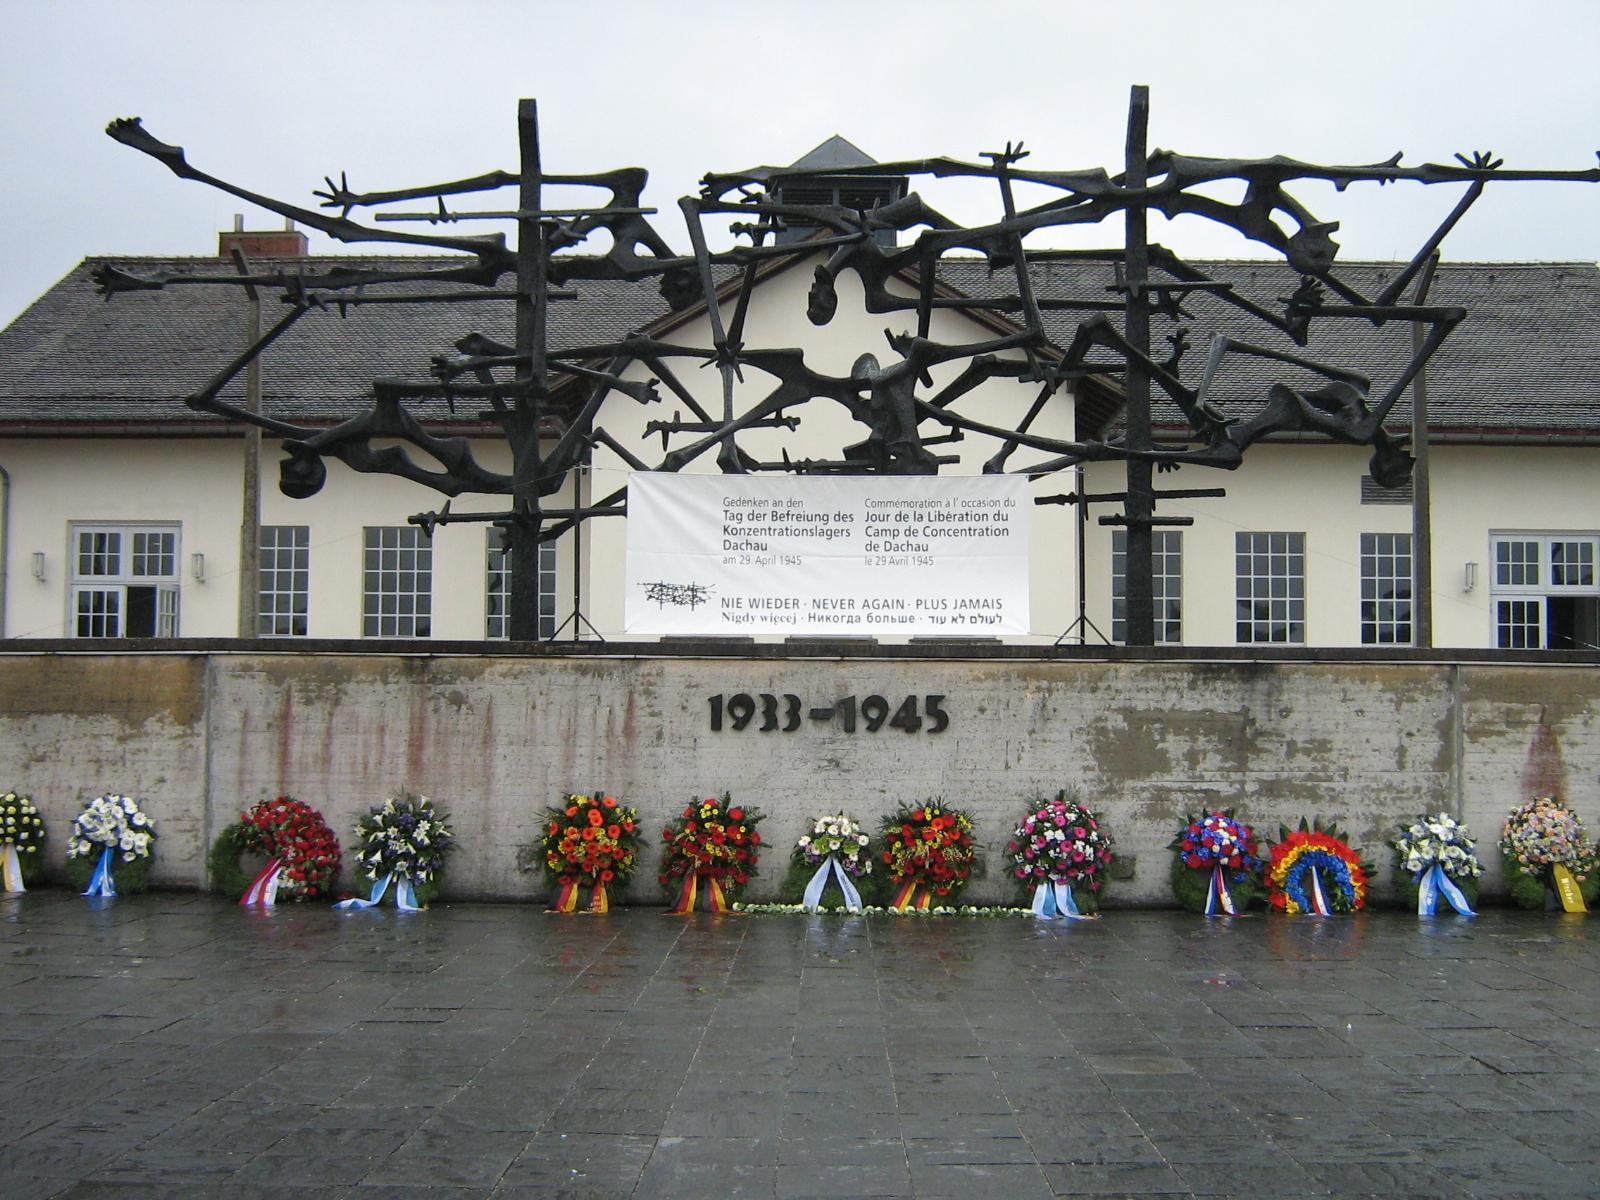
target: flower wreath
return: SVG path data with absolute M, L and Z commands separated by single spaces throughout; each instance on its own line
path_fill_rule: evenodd
M 454 839 L 445 814 L 436 809 L 428 796 L 402 793 L 373 808 L 358 821 L 354 855 L 362 876 L 373 884 L 369 898 L 344 900 L 340 904 L 352 907 L 369 907 L 378 904 L 391 881 L 398 883 L 397 902 L 400 908 L 425 907 L 437 894 L 448 854 L 454 849 Z
M 567 794 L 563 804 L 545 810 L 545 830 L 538 847 L 546 882 L 552 894 L 552 909 L 568 914 L 577 910 L 580 886 L 591 889 L 589 912 L 608 912 L 610 893 L 625 890 L 637 866 L 640 843 L 637 809 L 622 805 L 611 795 Z
M 1600 865 L 1596 852 L 1577 814 L 1555 797 L 1542 796 L 1521 805 L 1509 814 L 1499 840 L 1508 887 L 1514 903 L 1525 909 L 1540 909 L 1553 906 L 1548 895 L 1557 888 L 1560 872 L 1565 871 L 1578 888 L 1586 905 L 1594 904 L 1600 891 Z
M 43 819 L 29 797 L 9 791 L 0 796 L 0 874 L 7 892 L 26 891 L 25 885 L 34 881 L 41 860 L 40 849 L 47 835 Z
M 1186 816 L 1184 826 L 1167 847 L 1175 852 L 1169 874 L 1174 897 L 1184 909 L 1208 915 L 1233 915 L 1264 896 L 1261 878 L 1263 864 L 1255 830 L 1230 809 L 1210 809 Z
M 1478 878 L 1484 870 L 1475 852 L 1476 841 L 1469 836 L 1465 825 L 1444 812 L 1421 816 L 1404 826 L 1399 836 L 1393 841 L 1396 885 L 1407 907 L 1423 915 L 1434 915 L 1440 894 L 1463 915 L 1474 915 L 1472 907 L 1478 900 Z
M 964 888 L 976 866 L 977 854 L 972 821 L 965 813 L 932 801 L 914 806 L 904 804 L 882 820 L 881 853 L 894 894 L 889 907 L 894 912 L 914 908 L 928 910 L 937 902 L 944 905 Z
M 149 887 L 149 872 L 156 833 L 153 821 L 146 816 L 135 799 L 118 793 L 110 793 L 93 798 L 75 820 L 67 848 L 68 877 L 77 889 L 101 895 L 142 892 Z
M 325 897 L 332 892 L 341 867 L 342 854 L 338 838 L 318 810 L 285 794 L 270 800 L 263 800 L 241 814 L 239 821 L 224 828 L 214 842 L 207 859 L 212 888 L 233 900 L 267 890 L 276 898 L 301 900 Z M 254 877 L 241 868 L 240 859 L 247 852 L 265 857 L 267 865 Z
M 860 888 L 870 883 L 876 854 L 862 824 L 843 812 L 816 816 L 791 850 L 791 866 L 782 891 L 787 898 L 799 897 L 802 909 L 817 909 L 830 882 L 836 882 L 847 909 L 853 912 L 865 907 Z
M 679 818 L 663 829 L 662 838 L 664 844 L 658 881 L 672 903 L 672 914 L 690 913 L 703 886 L 707 910 L 724 913 L 756 872 L 761 838 L 756 826 L 764 817 L 759 810 L 735 805 L 726 792 L 721 799 L 708 798 L 686 805 Z
M 1364 909 L 1369 871 L 1333 822 L 1324 824 L 1319 817 L 1309 826 L 1303 817 L 1298 830 L 1292 832 L 1280 826 L 1280 841 L 1271 848 L 1267 877 L 1270 906 L 1293 915 L 1308 913 L 1323 915 L 1354 912 Z
M 1056 798 L 1033 809 L 1015 828 L 1005 850 L 1009 873 L 1022 891 L 1033 895 L 1033 911 L 1040 916 L 1092 915 L 1097 912 L 1099 895 L 1105 885 L 1113 855 L 1112 840 L 1092 811 L 1080 804 L 1075 794 L 1064 790 Z

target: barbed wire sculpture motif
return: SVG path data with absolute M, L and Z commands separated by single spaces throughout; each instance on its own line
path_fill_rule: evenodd
M 1125 461 L 1124 512 L 1100 520 L 1127 528 L 1127 641 L 1153 643 L 1151 529 L 1189 519 L 1155 515 L 1159 497 L 1219 492 L 1156 492 L 1154 471 L 1185 465 L 1237 468 L 1251 444 L 1276 434 L 1307 433 L 1372 448 L 1372 476 L 1384 487 L 1404 483 L 1412 466 L 1405 439 L 1384 428 L 1399 398 L 1467 313 L 1462 308 L 1402 301 L 1441 242 L 1492 181 L 1600 182 L 1600 170 L 1508 170 L 1489 153 L 1457 156 L 1457 164 L 1320 166 L 1287 158 L 1211 159 L 1147 149 L 1148 92 L 1133 88 L 1124 166 L 1121 172 L 1026 170 L 1020 143 L 970 163 L 938 158 L 828 169 L 827 175 L 981 179 L 995 186 L 999 211 L 991 223 L 961 227 L 912 194 L 873 208 L 785 201 L 782 184 L 816 174 L 815 169 L 766 167 L 704 177 L 699 195 L 678 201 L 692 251 L 676 254 L 649 220 L 643 169 L 572 175 L 543 172 L 535 102 L 518 106 L 519 170 L 397 190 L 361 193 L 328 178 L 317 209 L 285 203 L 208 174 L 132 119 L 113 121 L 107 134 L 172 170 L 342 241 L 452 253 L 411 266 L 308 265 L 227 275 L 98 270 L 96 283 L 105 295 L 199 283 L 275 290 L 284 314 L 186 401 L 194 409 L 257 427 L 283 440 L 280 489 L 296 498 L 319 491 L 331 456 L 358 471 L 398 475 L 452 497 L 470 493 L 510 498 L 504 512 L 452 513 L 449 506 L 410 518 L 427 529 L 458 522 L 494 522 L 506 528 L 510 555 L 509 637 L 518 642 L 537 638 L 537 547 L 593 517 L 623 514 L 626 490 L 563 508 L 548 504 L 601 445 L 636 470 L 678 470 L 712 452 L 722 472 L 935 474 L 949 459 L 932 448 L 972 431 L 1000 442 L 984 470 L 1041 476 L 1088 461 Z M 306 426 L 224 401 L 223 389 L 307 314 L 375 303 L 459 304 L 488 298 L 515 302 L 513 344 L 468 331 L 419 377 L 373 379 L 368 411 L 342 422 Z M 1286 189 L 1298 182 L 1463 184 L 1460 200 L 1404 268 L 1371 296 L 1337 270 L 1336 224 L 1321 222 Z M 915 331 L 889 331 L 887 362 L 864 350 L 848 376 L 828 376 L 807 365 L 803 350 L 745 345 L 746 318 L 760 271 L 777 261 L 821 256 L 806 300 L 809 320 L 825 326 L 837 311 L 836 280 L 846 271 L 860 278 L 868 311 L 915 315 Z M 1348 368 L 1218 334 L 1208 341 L 1197 378 L 1185 367 L 1191 344 L 1186 299 L 1203 292 L 1305 348 L 1316 321 L 1411 322 L 1426 331 L 1401 371 L 1380 385 Z M 575 280 L 654 281 L 674 312 L 704 305 L 711 345 L 690 348 L 635 333 L 614 341 L 552 351 L 547 342 L 548 304 Z M 1147 240 L 1148 213 L 1218 222 L 1281 256 L 1301 282 L 1274 310 Z M 1122 430 L 1100 439 L 1062 440 L 1032 431 L 1046 399 L 1089 375 L 1115 380 L 1126 402 Z M 866 430 L 831 459 L 798 456 L 760 462 L 739 444 L 746 430 L 798 430 L 807 404 L 837 404 Z M 646 425 L 664 447 L 656 462 L 597 423 L 603 401 L 614 392 L 648 405 L 666 388 L 691 414 Z M 438 436 L 410 409 L 437 400 L 479 402 L 484 437 L 497 431 L 511 452 L 509 472 L 485 467 L 469 438 Z M 940 258 L 961 252 L 1015 281 L 1014 293 L 986 298 L 952 294 L 936 286 Z M 982 383 L 1004 376 L 1039 389 L 1025 417 L 1005 424 L 959 407 Z M 1111 264 L 1114 290 L 1040 295 L 1036 266 L 1065 258 Z M 942 309 L 988 310 L 1015 331 L 971 344 L 942 344 L 930 339 L 932 314 Z M 1122 218 L 1121 245 L 1103 251 L 1028 250 L 1029 235 Z M 1234 356 L 1283 365 L 1286 377 L 1255 396 L 1228 395 L 1223 364 Z M 671 365 L 683 358 L 721 373 L 722 410 L 715 414 L 697 400 Z M 1152 386 L 1182 414 L 1187 434 L 1152 438 Z M 606 197 L 591 208 L 545 207 L 546 187 L 593 187 Z M 432 228 L 476 221 L 515 222 L 515 247 L 501 234 L 454 236 Z M 514 189 L 514 208 L 476 211 L 449 207 L 458 198 Z M 1045 336 L 1044 312 L 1085 312 L 1065 346 Z M 1152 314 L 1179 324 L 1160 360 L 1151 351 Z M 706 222 L 731 217 L 735 244 L 712 251 Z M 377 212 L 368 224 L 351 214 L 418 199 L 434 204 L 424 212 Z M 552 426 L 552 388 L 580 389 Z M 955 379 L 934 391 L 930 367 L 958 363 Z M 1044 203 L 1019 208 L 1017 185 L 1048 191 Z M 1238 203 L 1214 198 L 1212 184 L 1243 183 Z M 776 235 L 795 224 L 817 231 L 810 239 L 781 243 Z M 890 289 L 894 277 L 916 281 L 914 297 Z M 883 231 L 916 235 L 902 245 L 880 244 Z M 623 377 L 634 361 L 652 373 L 644 382 Z M 1025 467 L 1009 465 L 1018 448 L 1036 453 Z M 426 233 L 381 227 L 406 222 L 428 224 Z M 368 292 L 377 286 L 418 285 L 413 292 Z M 604 253 L 575 254 L 603 237 Z

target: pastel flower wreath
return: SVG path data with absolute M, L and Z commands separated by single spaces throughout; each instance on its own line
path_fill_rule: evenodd
M 1291 832 L 1285 827 L 1280 827 L 1280 841 L 1272 847 L 1266 876 L 1271 907 L 1292 915 L 1314 912 L 1318 885 L 1331 913 L 1339 914 L 1359 911 L 1365 907 L 1369 872 L 1335 824 L 1317 819 L 1309 826 L 1303 817 L 1298 830 Z
M 1554 866 L 1563 865 L 1572 875 L 1588 905 L 1593 905 L 1600 896 L 1600 861 L 1577 813 L 1555 797 L 1542 795 L 1512 810 L 1503 827 L 1499 843 L 1510 897 L 1520 908 L 1537 910 L 1547 907 L 1547 895 L 1552 889 Z

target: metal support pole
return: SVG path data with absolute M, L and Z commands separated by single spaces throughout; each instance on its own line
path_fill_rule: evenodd
M 1127 463 L 1126 644 L 1136 646 L 1154 645 L 1153 570 L 1153 543 L 1151 521 L 1154 509 L 1152 465 L 1147 461 L 1131 456 Z M 1130 199 L 1125 211 L 1126 235 L 1124 267 L 1125 307 L 1125 338 L 1132 348 L 1147 359 L 1150 353 L 1150 326 L 1146 290 L 1150 276 L 1146 204 Z M 1125 377 L 1125 445 L 1136 454 L 1151 449 L 1150 380 L 1147 371 L 1135 356 L 1129 355 Z M 1148 87 L 1135 85 L 1131 92 L 1125 161 L 1125 189 L 1131 194 L 1147 186 Z
M 519 387 L 509 431 L 513 458 L 513 517 L 506 530 L 511 553 L 507 633 L 511 641 L 533 641 L 538 637 L 540 499 L 538 489 L 540 466 L 540 428 L 546 388 L 545 344 L 546 265 L 544 225 L 539 215 L 542 184 L 536 101 L 527 98 L 519 101 L 518 122 L 521 165 L 517 228 L 516 379 Z
M 260 464 L 262 433 L 260 426 L 252 423 L 245 429 L 242 470 L 242 511 L 238 579 L 238 637 L 253 638 L 259 635 L 259 594 L 258 585 L 260 530 Z M 245 369 L 246 412 L 259 416 L 262 411 L 261 378 L 259 356 L 253 356 Z M 261 312 L 259 294 L 253 284 L 245 283 L 244 288 L 248 300 L 246 346 L 254 346 L 261 336 Z M 235 245 L 231 250 L 232 261 L 241 275 L 248 277 L 250 270 L 245 254 Z
M 1413 624 L 1414 646 L 1421 648 L 1432 647 L 1431 491 L 1430 486 L 1428 432 L 1428 398 L 1425 367 L 1418 370 L 1412 384 L 1413 414 L 1412 422 L 1413 472 L 1412 528 L 1413 540 Z M 1424 305 L 1440 256 L 1436 250 L 1429 258 L 1419 278 L 1413 303 L 1418 306 Z M 1413 353 L 1420 356 L 1426 333 L 1423 322 L 1414 322 L 1412 326 Z

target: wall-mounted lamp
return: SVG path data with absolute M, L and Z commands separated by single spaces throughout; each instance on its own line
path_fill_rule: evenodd
M 205 557 L 203 553 L 197 552 L 191 555 L 191 565 L 193 578 L 198 583 L 205 583 Z
M 31 556 L 32 574 L 35 579 L 40 582 L 45 582 L 45 565 L 46 557 L 44 551 L 34 551 Z
M 1463 585 L 1463 591 L 1470 593 L 1475 589 L 1477 581 L 1478 565 L 1476 561 L 1469 561 L 1464 564 Z

